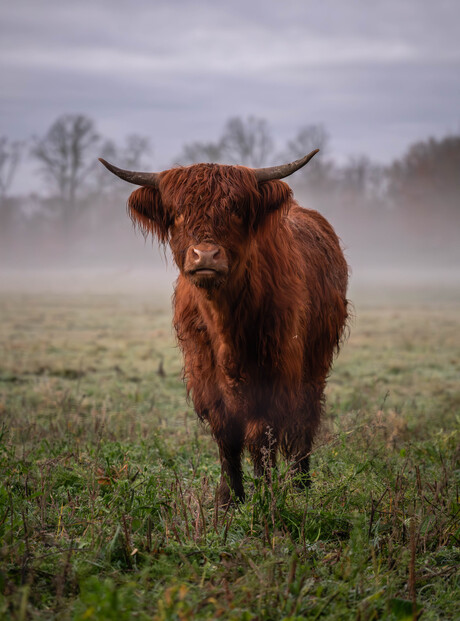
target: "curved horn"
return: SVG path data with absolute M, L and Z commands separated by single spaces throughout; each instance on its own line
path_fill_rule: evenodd
M 135 172 L 122 169 L 111 164 L 102 158 L 99 158 L 99 161 L 111 172 L 120 178 L 130 183 L 143 186 L 147 186 L 158 187 L 159 181 L 159 173 Z
M 278 166 L 263 168 L 253 169 L 258 182 L 267 181 L 277 179 L 281 179 L 292 174 L 307 164 L 315 154 L 319 152 L 319 149 L 316 149 L 304 157 L 297 160 L 296 161 Z

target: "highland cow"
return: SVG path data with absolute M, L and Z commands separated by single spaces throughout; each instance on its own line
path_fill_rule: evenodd
M 292 460 L 301 480 L 308 486 L 310 454 L 323 409 L 325 383 L 346 324 L 348 268 L 334 230 L 322 215 L 297 204 L 288 185 L 280 180 L 304 166 L 317 151 L 307 156 L 290 164 L 260 169 L 212 164 L 202 164 L 175 168 L 159 173 L 140 173 L 123 170 L 101 160 L 109 170 L 126 181 L 142 186 L 131 194 L 128 201 L 129 215 L 145 234 L 151 234 L 164 244 L 169 244 L 179 272 L 174 295 L 174 324 L 184 357 L 184 377 L 198 417 L 208 423 L 220 451 L 221 479 L 218 491 L 221 505 L 226 505 L 233 497 L 244 500 L 241 458 L 245 447 L 253 459 L 255 476 L 262 476 L 275 464 L 277 451 Z

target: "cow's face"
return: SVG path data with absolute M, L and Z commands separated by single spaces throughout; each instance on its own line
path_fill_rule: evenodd
M 171 178 L 162 193 L 163 200 L 174 216 L 170 231 L 169 242 L 176 262 L 183 275 L 199 288 L 214 289 L 221 287 L 229 277 L 236 277 L 243 269 L 246 263 L 251 228 L 248 216 L 253 209 L 254 202 L 258 200 L 257 185 L 255 181 L 250 185 L 244 182 L 244 174 L 239 174 L 239 169 L 207 165 L 201 165 L 188 169 L 171 171 Z
M 170 234 L 170 244 L 175 261 L 183 274 L 196 286 L 201 288 L 212 289 L 220 287 L 226 280 L 229 274 L 229 270 L 235 265 L 230 260 L 229 248 L 223 243 L 218 243 L 212 233 L 203 236 L 197 235 L 188 227 L 184 216 L 180 215 L 176 218 Z
M 159 189 L 141 188 L 131 195 L 127 205 L 134 220 L 144 231 L 153 233 L 163 242 L 169 242 L 175 260 L 182 274 L 195 286 L 211 291 L 222 287 L 230 279 L 241 279 L 247 266 L 254 234 L 269 214 L 286 203 L 290 195 L 289 187 L 279 181 L 258 184 L 254 176 L 247 168 L 201 164 L 185 168 L 178 168 L 162 173 Z

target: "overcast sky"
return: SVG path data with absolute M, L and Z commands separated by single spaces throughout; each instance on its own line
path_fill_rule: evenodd
M 44 134 L 55 119 L 63 113 L 82 113 L 93 118 L 100 133 L 117 141 L 133 132 L 148 136 L 154 148 L 152 165 L 157 168 L 169 165 L 184 143 L 216 139 L 228 117 L 252 115 L 267 119 L 279 149 L 305 124 L 323 123 L 331 135 L 331 153 L 340 160 L 363 153 L 384 163 L 400 155 L 411 141 L 460 131 L 460 2 L 456 0 L 283 0 L 198 0 L 77 0 L 14 0 L 0 8 L 0 134 L 15 140 Z

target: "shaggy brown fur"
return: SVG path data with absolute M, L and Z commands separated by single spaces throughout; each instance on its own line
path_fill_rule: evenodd
M 128 210 L 134 222 L 164 243 L 169 243 L 180 271 L 174 297 L 174 324 L 185 361 L 184 372 L 188 390 L 199 418 L 208 422 L 220 452 L 222 475 L 219 491 L 221 503 L 228 503 L 232 493 L 239 499 L 244 498 L 241 464 L 242 450 L 247 447 L 252 457 L 256 475 L 263 474 L 267 464 L 274 464 L 277 448 L 294 461 L 307 482 L 310 450 L 323 408 L 323 394 L 334 353 L 338 348 L 347 316 L 346 294 L 348 270 L 338 239 L 331 226 L 319 213 L 301 208 L 293 198 L 290 188 L 282 181 L 257 182 L 251 169 L 200 163 L 187 168 L 177 168 L 161 173 L 159 190 L 143 187 L 133 192 L 128 200 Z M 212 278 L 189 272 L 190 252 L 199 247 L 215 249 L 222 262 Z

